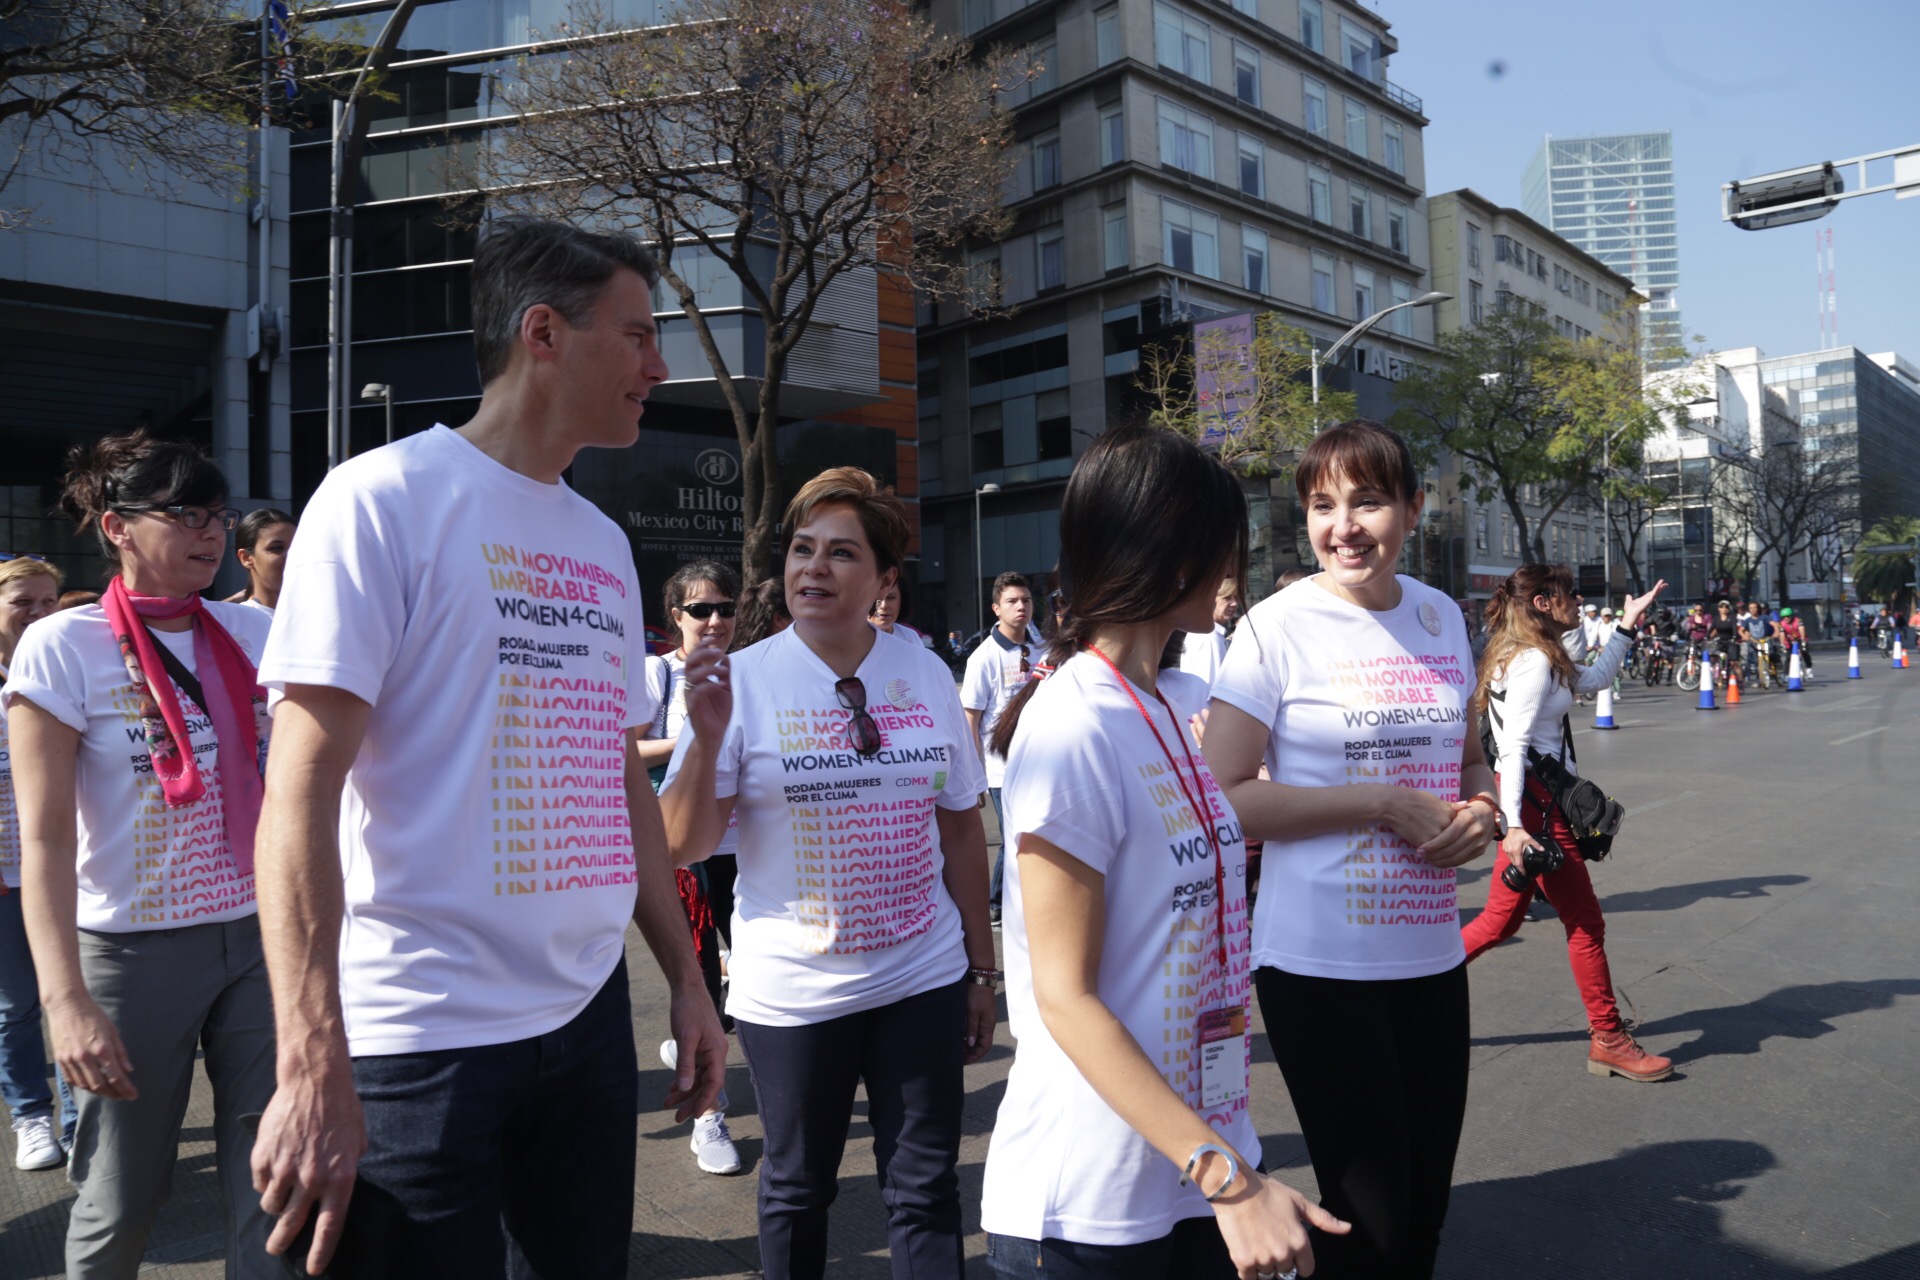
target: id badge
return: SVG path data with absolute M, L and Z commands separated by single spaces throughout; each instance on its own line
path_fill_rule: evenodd
M 1245 1095 L 1248 1089 L 1246 1042 L 1247 1029 L 1245 1011 L 1240 1005 L 1206 1010 L 1200 1015 L 1198 1040 L 1201 1065 L 1202 1105 L 1208 1107 L 1220 1106 Z

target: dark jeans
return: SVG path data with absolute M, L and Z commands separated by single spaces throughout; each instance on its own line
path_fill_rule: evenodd
M 726 948 L 731 949 L 731 917 L 735 903 L 734 887 L 737 877 L 737 857 L 730 855 L 717 855 L 710 857 L 700 864 L 705 869 L 709 902 L 716 928 Z M 724 1007 L 717 1000 L 716 1007 Z
M 545 1035 L 495 1045 L 354 1059 L 355 1084 L 365 1111 L 369 1149 L 359 1168 L 360 1179 L 397 1201 L 402 1217 L 389 1243 L 392 1275 L 619 1280 L 626 1276 L 633 1207 L 637 1071 L 624 958 L 598 994 L 572 1021 Z
M 810 1025 L 783 1028 L 738 1021 L 736 1027 L 751 1072 L 765 1137 L 759 1187 L 759 1233 L 762 1267 L 767 1280 L 818 1280 L 826 1274 L 829 1208 L 835 1199 L 857 1084 L 865 1082 L 878 1180 L 888 1212 L 892 1273 L 901 1280 L 959 1280 L 964 1270 L 957 1163 L 961 1136 L 966 1006 L 964 983 L 954 983 L 878 1008 Z
M 1299 976 L 1264 966 L 1255 971 L 1256 989 L 1274 1052 L 1294 1104 L 1326 1209 L 1354 1226 L 1347 1237 L 1311 1232 L 1317 1280 L 1425 1280 L 1433 1275 L 1466 1101 L 1470 1026 L 1465 963 L 1443 974 L 1417 979 L 1362 981 Z
M 1006 852 L 1006 833 L 1004 823 L 1004 812 L 1001 799 L 1001 787 L 989 787 L 988 793 L 996 814 L 996 827 L 999 837 L 999 843 L 994 860 L 990 884 L 990 906 L 998 910 L 1002 905 L 1002 893 Z
M 1128 1245 L 1095 1245 L 1056 1239 L 1036 1241 L 1010 1236 L 988 1235 L 987 1262 L 994 1274 L 1006 1277 L 1042 1277 L 1046 1280 L 1194 1280 L 1233 1280 L 1238 1275 L 1215 1218 L 1210 1215 L 1181 1220 L 1169 1234 L 1156 1240 Z

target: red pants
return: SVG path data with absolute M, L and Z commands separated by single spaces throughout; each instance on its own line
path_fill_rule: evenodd
M 1507 887 L 1501 875 L 1511 863 L 1503 850 L 1497 856 L 1486 907 L 1462 932 L 1468 962 L 1517 933 L 1536 889 L 1557 912 L 1566 931 L 1570 966 L 1594 1031 L 1618 1031 L 1621 1023 L 1604 946 L 1605 924 L 1586 866 L 1564 817 L 1540 784 L 1529 777 L 1523 794 L 1522 826 L 1532 832 L 1548 831 L 1568 855 L 1561 870 L 1537 877 L 1530 888 L 1519 893 Z

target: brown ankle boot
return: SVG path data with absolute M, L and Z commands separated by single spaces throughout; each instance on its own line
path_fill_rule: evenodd
M 1672 1074 L 1673 1068 L 1670 1059 L 1646 1053 L 1625 1030 L 1592 1031 L 1588 1068 L 1591 1074 L 1602 1077 L 1616 1074 L 1635 1081 L 1650 1082 L 1662 1080 Z

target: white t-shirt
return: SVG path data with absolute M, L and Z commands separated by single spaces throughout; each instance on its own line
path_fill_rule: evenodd
M 1200 679 L 1206 687 L 1210 688 L 1226 655 L 1230 637 L 1225 627 L 1217 626 L 1209 633 L 1187 633 L 1183 644 L 1179 669 Z
M 808 1025 L 882 1006 L 960 980 L 968 966 L 958 911 L 945 886 L 935 807 L 958 811 L 976 806 L 985 783 L 947 667 L 911 640 L 879 632 L 857 672 L 884 745 L 867 760 L 852 751 L 833 672 L 791 628 L 731 656 L 734 711 L 718 752 L 715 788 L 720 799 L 735 795 L 739 840 L 727 1013 L 739 1020 L 776 1027 Z
M 1260 1142 L 1248 1109 L 1249 1037 L 1224 1059 L 1229 1096 L 1206 1106 L 1197 1036 L 1203 1010 L 1228 1009 L 1248 1017 L 1250 976 L 1245 851 L 1239 827 L 1186 725 L 1206 699 L 1200 682 L 1180 671 L 1161 671 L 1158 683 L 1175 716 L 1144 690 L 1133 690 L 1152 717 L 1179 772 L 1169 774 L 1166 755 L 1115 673 L 1093 655 L 1080 653 L 1047 678 L 1024 709 L 1008 761 L 1004 801 L 1011 846 L 1031 832 L 1103 874 L 1106 917 L 1098 984 L 1101 1000 L 1126 1027 L 1175 1091 L 1250 1163 L 1260 1161 Z M 1022 880 L 1024 857 L 1007 859 L 1003 933 L 1009 1018 L 1017 1049 L 987 1157 L 981 1224 L 990 1233 L 1122 1246 L 1163 1237 L 1180 1220 L 1212 1214 L 1197 1187 L 1178 1185 L 1180 1173 L 1100 1097 L 1050 1035 L 1036 1006 Z M 1213 850 L 1180 783 L 1194 784 L 1188 753 L 1197 767 L 1198 798 L 1218 835 L 1226 886 L 1227 973 L 1219 964 L 1220 921 Z
M 660 790 L 664 791 L 677 778 L 679 763 L 685 753 L 680 744 L 686 722 L 685 683 L 685 659 L 677 651 L 667 655 L 648 655 L 645 665 L 648 698 L 657 709 L 641 736 L 647 739 L 675 739 L 676 746 L 661 781 Z M 723 838 L 710 856 L 735 856 L 738 843 L 738 814 L 730 816 Z
M 1629 636 L 1616 627 L 1590 666 L 1579 667 L 1576 687 L 1570 690 L 1553 668 L 1547 653 L 1530 646 L 1513 656 L 1504 671 L 1490 682 L 1488 708 L 1496 749 L 1496 759 L 1489 762 L 1497 772 L 1502 809 L 1510 825 L 1520 826 L 1527 747 L 1549 757 L 1561 758 L 1563 717 L 1571 710 L 1575 694 L 1593 694 L 1609 686 L 1624 664 L 1632 645 Z M 1576 763 L 1570 751 L 1564 758 L 1567 771 L 1578 776 Z
M 506 468 L 452 431 L 439 427 L 357 457 L 329 474 L 309 505 L 291 552 L 261 677 L 274 690 L 299 683 L 344 689 L 372 705 L 365 738 L 343 796 L 340 839 L 346 896 L 340 951 L 342 998 L 350 1050 L 356 1056 L 420 1052 L 508 1042 L 546 1033 L 568 1022 L 598 992 L 620 957 L 637 890 L 624 780 L 624 731 L 652 718 L 640 670 L 646 650 L 640 591 L 626 534 L 565 484 L 545 484 Z
M 1021 671 L 1021 642 L 1009 642 L 995 626 L 968 657 L 963 678 L 961 704 L 965 709 L 982 713 L 979 750 L 985 751 L 986 784 L 991 788 L 1003 785 L 1005 759 L 986 749 L 1002 711 L 1029 678 L 1029 673 Z M 1026 660 L 1030 666 L 1038 654 L 1029 635 Z
M 275 609 L 264 604 L 254 597 L 238 602 L 244 606 L 259 612 L 271 619 Z
M 4 691 L 9 706 L 23 698 L 81 735 L 77 767 L 77 924 L 84 929 L 117 934 L 244 918 L 256 911 L 253 875 L 239 871 L 228 847 L 219 768 L 219 748 L 209 716 L 183 691 L 176 690 L 206 794 L 189 806 L 169 809 L 151 765 L 140 715 L 141 702 L 102 607 L 94 604 L 55 613 L 27 628 L 16 651 Z M 255 663 L 267 642 L 269 619 L 257 611 L 220 601 L 202 605 Z M 197 676 L 192 632 L 155 632 L 155 638 Z
M 1306 788 L 1380 782 L 1423 789 L 1450 801 L 1457 799 L 1475 669 L 1461 611 L 1445 594 L 1400 575 L 1401 601 L 1394 609 L 1373 613 L 1336 596 L 1309 577 L 1256 604 L 1241 623 L 1211 695 L 1272 727 L 1265 758 L 1272 779 Z M 1305 976 L 1353 979 L 1397 979 L 1435 975 L 1463 963 L 1453 870 L 1435 867 L 1388 827 L 1359 826 L 1295 840 L 1267 840 L 1253 930 L 1255 964 Z

